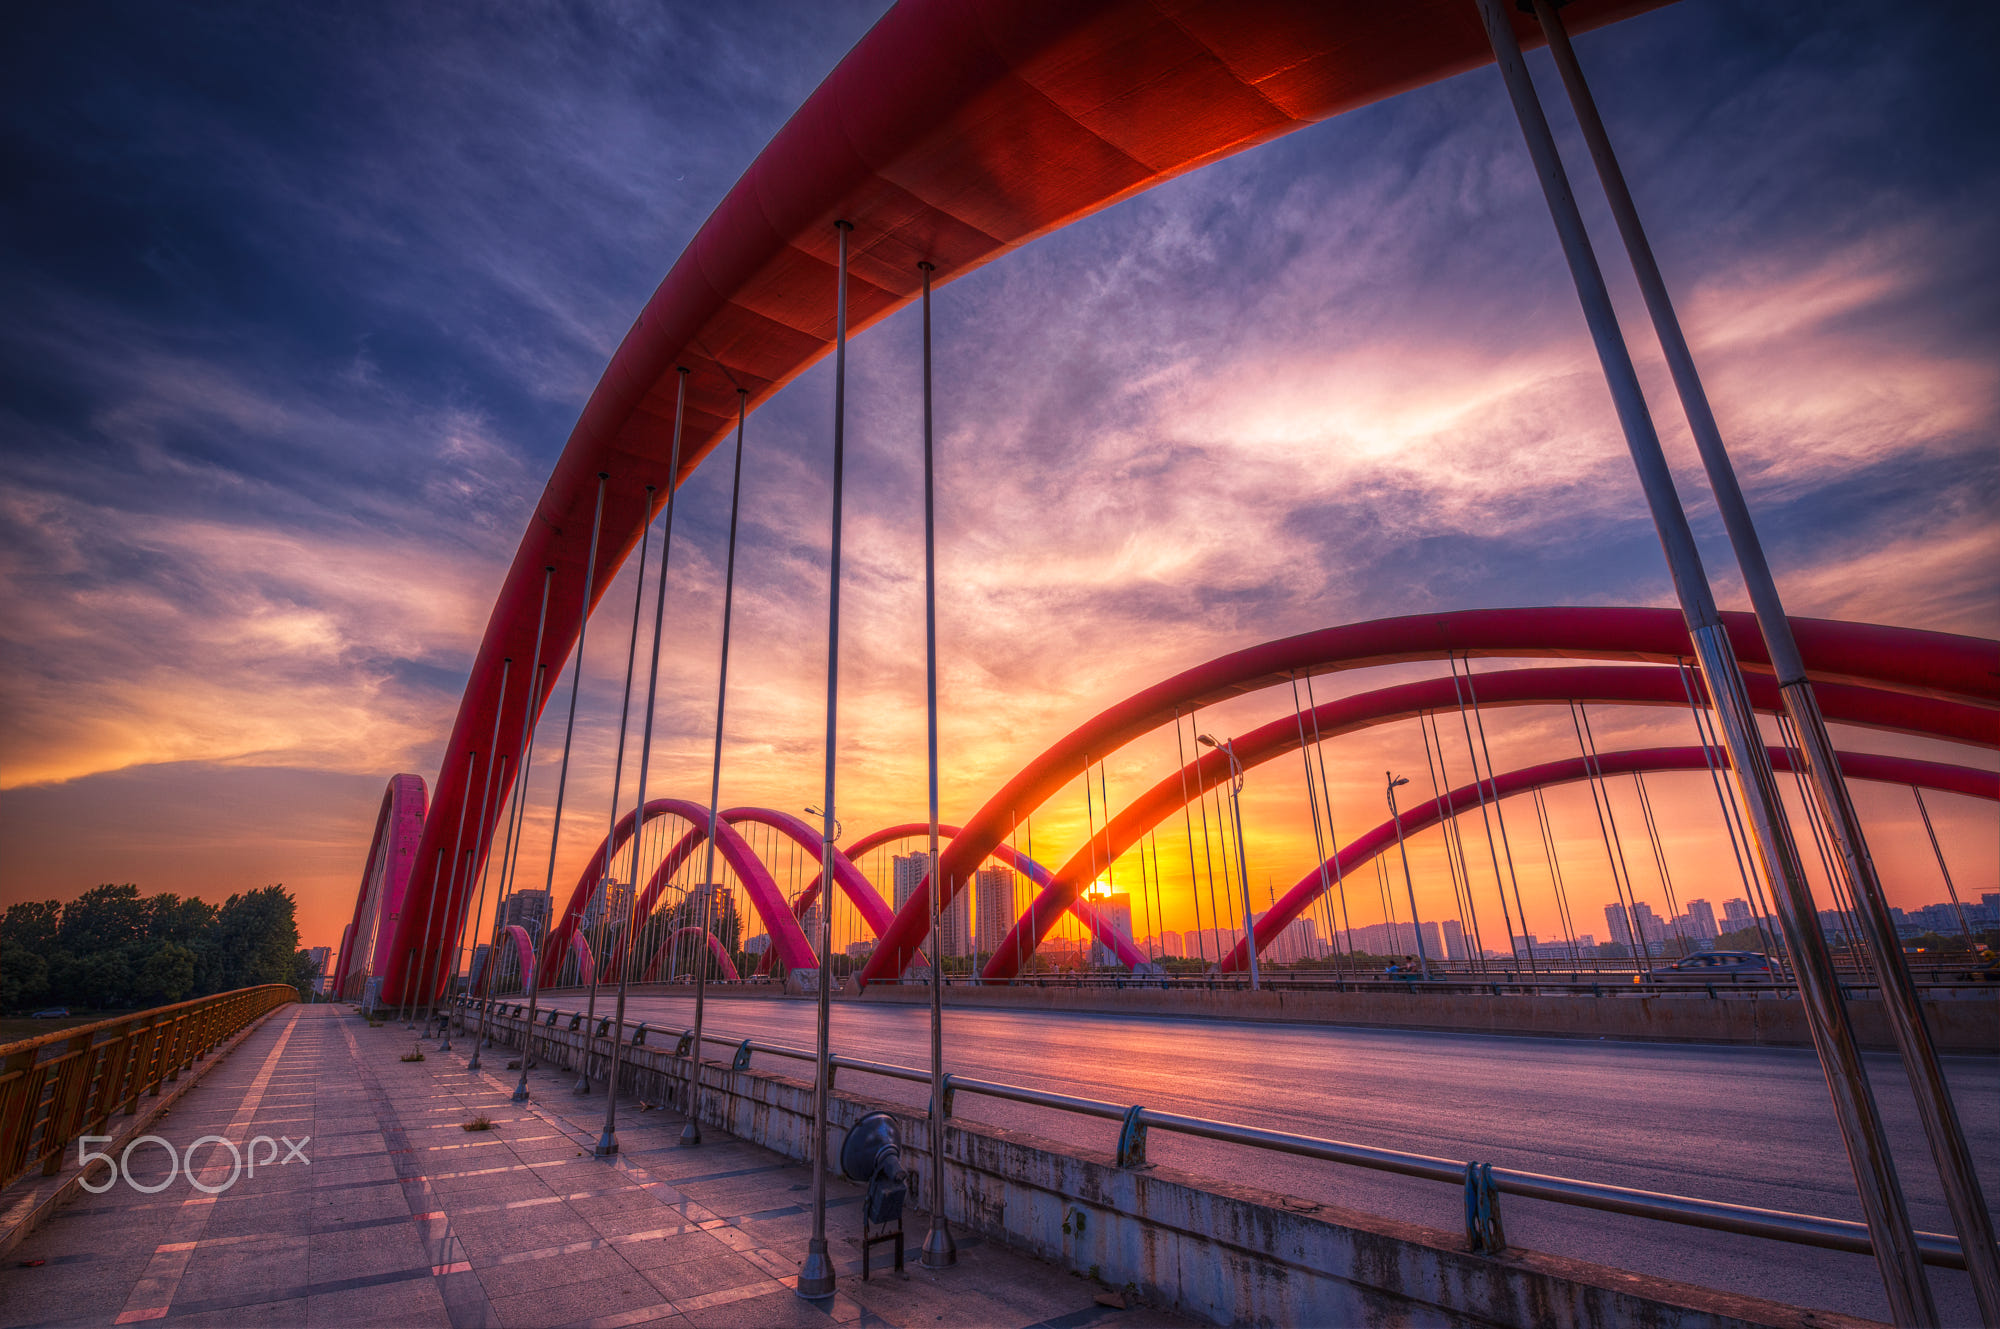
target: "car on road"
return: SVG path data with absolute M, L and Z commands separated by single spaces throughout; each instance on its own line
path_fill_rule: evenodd
M 1706 952 L 1689 956 L 1672 964 L 1653 969 L 1650 981 L 1658 983 L 1708 983 L 1771 982 L 1777 978 L 1777 966 L 1767 955 L 1749 952 Z

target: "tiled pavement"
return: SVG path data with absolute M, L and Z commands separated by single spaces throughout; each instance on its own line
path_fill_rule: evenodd
M 833 1180 L 828 1222 L 841 1288 L 831 1302 L 805 1303 L 790 1287 L 810 1233 L 809 1169 L 711 1129 L 700 1149 L 676 1148 L 682 1118 L 620 1100 L 620 1156 L 610 1164 L 590 1157 L 603 1114 L 603 1095 L 573 1097 L 571 1073 L 531 1073 L 532 1103 L 513 1105 L 506 1049 L 490 1049 L 482 1073 L 464 1070 L 470 1042 L 403 1064 L 412 1036 L 393 1021 L 376 1030 L 336 1005 L 281 1010 L 183 1098 L 153 1129 L 178 1149 L 215 1134 L 246 1148 L 256 1136 L 272 1137 L 232 1184 L 229 1151 L 210 1143 L 195 1151 L 205 1192 L 168 1173 L 165 1151 L 149 1143 L 130 1151 L 130 1170 L 151 1195 L 119 1182 L 100 1195 L 80 1196 L 13 1253 L 0 1273 L 0 1325 L 213 1324 L 235 1327 L 363 1325 L 751 1327 L 860 1325 L 924 1329 L 1182 1325 L 1185 1321 L 1152 1309 L 1115 1310 L 1096 1304 L 1094 1284 L 1000 1247 L 962 1238 L 959 1266 L 933 1275 L 914 1262 L 926 1221 L 912 1214 L 908 1272 L 881 1274 L 859 1281 L 858 1186 Z M 460 1129 L 477 1112 L 491 1118 L 490 1133 Z M 308 1140 L 288 1163 L 286 1141 Z

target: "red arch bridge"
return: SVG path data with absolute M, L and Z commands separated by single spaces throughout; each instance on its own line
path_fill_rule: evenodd
M 1029 882 L 982 915 L 984 979 L 1007 981 L 1072 927 L 1128 967 L 1153 963 L 1090 890 L 1120 868 L 1158 903 L 1158 836 L 1179 812 L 1192 873 L 1194 808 L 1202 809 L 1213 969 L 1235 970 L 1316 910 L 1330 938 L 1350 929 L 1348 879 L 1412 833 L 1444 836 L 1460 928 L 1478 936 L 1481 909 L 1513 938 L 1528 912 L 1509 840 L 1532 804 L 1565 930 L 1573 932 L 1543 815 L 1545 786 L 1588 783 L 1614 890 L 1640 916 L 1605 781 L 1632 778 L 1662 884 L 1668 875 L 1643 781 L 1649 775 L 1708 780 L 1747 893 L 1781 917 L 1897 1319 L 1929 1319 L 1922 1277 L 1828 958 L 1806 920 L 1815 904 L 1804 844 L 1819 845 L 1825 894 L 1869 936 L 1957 1227 L 1972 1240 L 1983 1314 L 2000 1324 L 2000 1261 L 1920 1017 L 1846 782 L 1865 779 L 1992 801 L 2000 652 L 1990 640 L 1786 616 L 1659 271 L 1564 36 L 1651 7 L 1653 0 L 1573 0 L 1561 9 L 1493 0 L 1240 0 L 1225 6 L 1162 6 L 1147 0 L 902 0 L 839 64 L 731 189 L 650 298 L 583 409 L 533 513 L 482 638 L 435 783 L 397 775 L 386 791 L 334 973 L 342 995 L 429 1003 L 452 982 L 481 938 L 528 983 L 676 968 L 682 945 L 731 961 L 761 936 L 759 963 L 822 968 L 802 918 L 845 918 L 864 984 L 896 979 L 920 959 L 936 890 L 945 918 L 993 865 Z M 1536 608 L 1425 615 L 1329 628 L 1248 647 L 1181 672 L 1099 713 L 1021 769 L 951 832 L 932 873 L 908 871 L 893 909 L 866 860 L 915 835 L 914 820 L 816 856 L 820 838 L 790 814 L 717 803 L 745 421 L 758 406 L 822 357 L 834 357 L 832 580 L 825 817 L 834 824 L 845 341 L 909 303 L 923 302 L 926 511 L 930 512 L 930 305 L 933 289 L 1151 185 L 1326 118 L 1493 61 L 1523 133 L 1669 568 L 1678 609 Z M 711 790 L 647 791 L 655 693 L 648 682 L 633 807 L 558 901 L 534 890 L 520 831 L 537 724 L 568 666 L 572 676 L 545 879 L 552 887 L 589 618 L 617 570 L 665 516 L 652 641 L 656 672 L 676 496 L 699 463 L 734 433 L 737 450 Z M 1756 614 L 1720 614 L 1522 48 L 1547 41 L 1564 76 Z M 1048 868 L 1014 837 L 1038 807 L 1140 737 L 1187 722 L 1214 702 L 1280 689 L 1290 704 L 1266 724 L 1203 752 L 1115 810 Z M 1344 843 L 1328 838 L 1326 765 L 1344 735 L 1413 718 L 1424 732 L 1435 797 Z M 1218 796 L 1261 764 L 1298 752 L 1320 862 L 1255 918 L 1239 817 Z M 1494 707 L 1566 707 L 1578 751 L 1513 771 L 1493 768 L 1482 719 Z M 1687 745 L 1599 752 L 1586 713 L 1604 705 L 1684 708 Z M 1983 749 L 1968 766 L 1835 749 L 1827 723 Z M 1319 703 L 1312 684 L 1326 674 L 1443 661 L 1445 672 Z M 1476 815 L 1492 872 L 1480 878 L 1457 827 Z M 1444 735 L 1455 720 L 1472 779 L 1453 785 Z M 1799 763 L 1803 819 L 1786 812 L 1779 775 Z M 1474 659 L 1538 663 L 1475 674 Z M 1759 712 L 1777 717 L 1777 746 L 1759 730 Z

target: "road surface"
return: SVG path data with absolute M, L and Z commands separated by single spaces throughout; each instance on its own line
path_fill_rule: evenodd
M 948 1009 L 945 1014 L 946 1069 L 959 1074 L 1305 1134 L 1660 1191 L 1858 1220 L 1861 1216 L 1817 1061 L 1809 1050 L 1584 1041 L 1094 1014 Z M 1503 1196 L 1509 1243 L 1706 1286 L 1879 1319 L 1889 1315 L 1872 1259 Z M 1149 1159 L 1166 1166 L 1455 1231 L 1462 1230 L 1462 1198 L 1457 1188 L 1156 1132 L 1149 1137 Z M 1881 1054 L 1868 1063 L 1919 1229 L 1951 1231 L 1899 1061 Z M 833 1006 L 833 1047 L 846 1055 L 918 1067 L 928 1064 L 927 1008 L 839 1002 Z M 2000 1211 L 2000 1060 L 1959 1056 L 1945 1061 L 1991 1204 Z M 798 1000 L 721 998 L 711 1002 L 704 1033 L 804 1047 L 812 1044 L 814 1005 Z M 1112 1151 L 1117 1124 L 960 1094 L 955 1115 Z M 1961 1271 L 1930 1270 L 1944 1324 L 1977 1324 L 1969 1283 Z M 692 1024 L 691 997 L 634 997 L 628 1017 L 672 1029 Z M 842 1086 L 893 1101 L 922 1105 L 926 1087 L 843 1071 Z M 756 1064 L 801 1075 L 800 1063 L 760 1056 Z M 583 1003 L 565 994 L 556 1003 L 569 1010 Z

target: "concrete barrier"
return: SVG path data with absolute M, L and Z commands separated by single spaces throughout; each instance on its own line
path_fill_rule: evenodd
M 945 1002 L 954 1006 L 1360 1026 L 1490 1034 L 1799 1047 L 1811 1047 L 1802 1005 L 1795 999 L 1741 994 L 1711 997 L 1701 990 L 1668 996 L 1502 995 L 1400 991 L 1347 992 L 1281 989 L 1252 992 L 1242 988 L 1147 988 L 1136 985 L 1124 988 L 954 985 L 944 989 Z M 1958 998 L 1925 998 L 1922 1006 L 1940 1050 L 1949 1053 L 2000 1054 L 2000 994 L 1971 991 Z M 1893 1037 L 1880 1001 L 1855 998 L 1846 1003 L 1860 1043 L 1871 1049 L 1894 1049 Z M 929 990 L 915 985 L 877 985 L 855 1000 L 888 1004 L 929 1004 Z
M 955 1225 L 1210 1322 L 1235 1325 L 1410 1324 L 1457 1326 L 1532 1325 L 1548 1329 L 1774 1326 L 1826 1329 L 1867 1323 L 1534 1252 L 1471 1253 L 1462 1236 L 1154 1166 L 1119 1167 L 1114 1157 L 1018 1132 L 955 1121 L 946 1126 L 948 1216 Z M 702 1122 L 796 1160 L 810 1158 L 813 1092 L 810 1082 L 767 1071 L 702 1062 Z M 650 1046 L 627 1050 L 620 1088 L 656 1103 L 684 1103 L 691 1060 L 674 1055 L 678 1032 L 662 1032 Z M 930 1120 L 911 1109 L 836 1088 L 829 1109 L 834 1157 L 849 1125 L 868 1112 L 885 1111 L 898 1121 L 906 1163 L 921 1166 L 928 1158 Z M 535 1029 L 535 1055 L 573 1071 L 587 1057 L 601 1076 L 605 1050 L 563 1021 Z M 522 1021 L 508 1015 L 495 1021 L 496 1040 L 518 1047 Z

